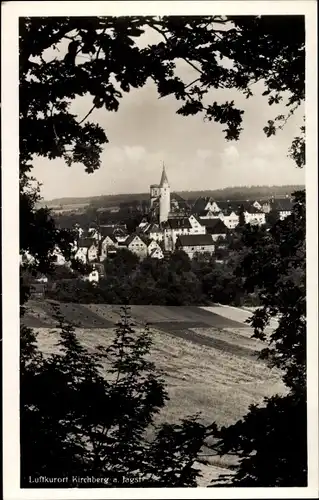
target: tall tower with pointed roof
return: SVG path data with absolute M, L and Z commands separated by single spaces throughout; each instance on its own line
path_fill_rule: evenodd
M 167 176 L 165 169 L 164 163 L 163 162 L 163 167 L 161 179 L 159 187 L 160 192 L 159 203 L 159 222 L 161 223 L 167 221 L 170 210 L 170 188 Z

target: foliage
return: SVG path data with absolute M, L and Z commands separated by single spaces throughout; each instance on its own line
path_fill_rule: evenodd
M 185 116 L 201 113 L 206 120 L 222 124 L 226 140 L 238 140 L 243 124 L 243 110 L 236 108 L 234 102 L 207 101 L 214 89 L 237 89 L 249 98 L 257 81 L 263 82 L 270 107 L 280 101 L 287 105 L 287 114 L 273 117 L 264 128 L 267 137 L 277 132 L 304 100 L 304 20 L 302 16 L 277 16 L 197 17 L 176 17 L 20 18 L 20 225 L 21 253 L 29 252 L 35 258 L 34 267 L 42 272 L 52 269 L 51 255 L 57 244 L 66 253 L 70 251 L 71 235 L 56 228 L 49 211 L 37 208 L 39 194 L 30 175 L 34 156 L 64 159 L 67 165 L 80 162 L 89 174 L 100 166 L 100 154 L 109 140 L 101 127 L 88 119 L 97 107 L 116 112 L 124 93 L 143 86 L 149 78 L 155 83 L 160 98 L 173 94 L 180 103 L 178 113 Z M 195 422 L 182 423 L 180 427 L 162 427 L 153 443 L 143 441 L 143 433 L 165 400 L 165 392 L 151 365 L 142 356 L 148 352 L 148 338 L 133 339 L 132 331 L 125 324 L 120 325 L 111 352 L 113 358 L 107 373 L 119 377 L 115 384 L 102 377 L 94 356 L 81 346 L 70 327 L 60 324 L 62 353 L 44 357 L 37 351 L 31 330 L 22 328 L 21 347 L 21 441 L 23 483 L 31 475 L 62 475 L 67 470 L 76 474 L 94 473 L 109 477 L 111 481 L 142 473 L 142 485 L 191 486 L 195 484 L 194 458 L 199 450 L 206 430 Z M 288 397 L 266 401 L 264 410 L 251 408 L 247 422 L 215 433 L 219 438 L 222 454 L 233 450 L 241 454 L 242 462 L 233 480 L 236 485 L 280 486 L 305 484 L 306 457 L 302 440 L 305 436 L 305 334 L 304 233 L 301 201 L 291 218 L 277 224 L 269 235 L 247 234 L 247 247 L 258 237 L 266 243 L 252 248 L 246 260 L 254 269 L 245 283 L 250 290 L 261 283 L 262 290 L 259 294 L 262 306 L 254 318 L 255 334 L 262 337 L 266 323 L 272 315 L 280 314 L 279 327 L 270 338 L 270 348 L 265 354 L 270 361 L 284 370 L 285 381 L 290 391 Z M 171 302 L 190 283 L 187 300 L 198 285 L 192 271 L 175 272 L 167 263 L 160 286 L 166 284 L 165 294 Z M 71 109 L 74 98 L 91 94 L 92 106 L 84 118 L 75 116 Z M 300 136 L 294 140 L 290 153 L 298 166 L 304 165 L 304 127 Z M 184 82 L 178 77 L 176 61 L 182 61 L 193 68 L 196 78 L 192 83 Z M 162 40 L 144 47 L 141 41 L 146 29 L 154 30 Z M 270 465 L 264 455 L 270 442 L 273 461 L 267 475 L 264 469 Z M 290 426 L 282 424 L 296 415 L 299 419 L 293 434 Z M 141 288 L 147 289 L 141 273 L 138 278 Z M 28 296 L 22 286 L 21 302 Z M 296 440 L 296 455 L 290 444 Z
M 192 269 L 192 265 L 188 255 L 181 251 L 177 251 L 167 260 L 154 259 L 149 256 L 140 262 L 137 256 L 126 249 L 120 249 L 113 258 L 104 260 L 105 272 L 105 277 L 101 279 L 98 284 L 93 284 L 79 280 L 72 280 L 62 281 L 56 285 L 55 289 L 47 293 L 47 297 L 63 302 L 126 304 L 179 305 L 206 304 L 206 299 L 203 293 L 200 279 Z
M 44 251 L 52 251 L 53 244 L 59 243 L 60 231 L 53 227 L 50 216 L 46 211 L 38 212 L 35 208 L 35 200 L 23 193 L 31 183 L 32 160 L 35 155 L 51 159 L 63 158 L 67 165 L 82 164 L 89 174 L 100 167 L 100 153 L 109 140 L 100 126 L 89 119 L 95 109 L 104 107 L 108 111 L 117 111 L 124 94 L 135 88 L 143 87 L 150 78 L 155 83 L 160 97 L 173 95 L 181 104 L 177 112 L 183 115 L 202 113 L 208 121 L 213 120 L 225 126 L 224 132 L 227 140 L 237 140 L 242 129 L 243 110 L 237 109 L 233 102 L 211 102 L 209 91 L 228 88 L 235 89 L 249 97 L 253 94 L 253 85 L 262 79 L 269 104 L 286 100 L 288 114 L 274 118 L 270 133 L 276 132 L 276 123 L 280 127 L 304 100 L 304 20 L 302 16 L 267 16 L 139 17 L 50 17 L 20 18 L 19 33 L 20 95 L 20 158 L 21 227 L 24 232 L 21 242 L 21 251 L 29 248 L 39 256 L 39 266 L 44 267 L 48 263 Z M 91 95 L 92 107 L 85 116 L 79 118 L 72 113 L 71 108 L 74 98 Z M 182 61 L 193 69 L 196 78 L 192 83 L 181 81 L 177 71 L 177 62 Z M 300 165 L 303 138 L 294 141 L 291 154 Z M 144 46 L 143 36 L 147 31 L 156 33 L 160 41 Z M 34 228 L 44 226 L 42 239 L 28 236 L 34 220 Z M 231 64 L 224 65 L 224 60 L 229 60 Z
M 130 319 L 128 310 L 124 308 L 121 319 L 108 346 L 101 346 L 93 353 L 87 350 L 80 342 L 72 326 L 66 323 L 56 310 L 59 339 L 54 353 L 44 356 L 36 347 L 36 337 L 30 329 L 23 326 L 21 334 L 22 353 L 21 364 L 21 487 L 53 487 L 53 484 L 34 483 L 35 479 L 45 476 L 49 478 L 67 478 L 66 482 L 54 483 L 54 487 L 149 486 L 195 486 L 200 472 L 193 466 L 203 441 L 210 431 L 193 417 L 175 425 L 154 426 L 154 420 L 168 398 L 161 375 L 148 358 L 151 346 L 151 335 L 147 327 L 138 333 Z M 75 479 L 92 475 L 101 481 L 88 485 Z M 145 439 L 148 428 L 152 430 L 150 439 Z
M 281 369 L 288 392 L 286 396 L 278 396 L 268 399 L 260 407 L 252 406 L 246 416 L 235 424 L 219 430 L 214 436 L 219 439 L 217 446 L 220 454 L 234 453 L 241 458 L 235 476 L 226 479 L 226 484 L 261 487 L 278 486 L 307 486 L 307 417 L 306 394 L 306 301 L 305 216 L 305 192 L 296 192 L 293 213 L 282 221 L 277 221 L 269 231 L 261 231 L 257 228 L 249 227 L 243 234 L 243 239 L 248 250 L 238 270 L 239 275 L 244 276 L 244 287 L 251 292 L 257 289 L 260 305 L 250 320 L 254 330 L 254 337 L 266 341 L 268 345 L 261 353 L 261 357 L 267 360 L 270 365 Z M 267 326 L 272 318 L 277 318 L 278 326 L 268 333 Z
M 155 83 L 160 97 L 173 95 L 183 103 L 177 112 L 186 116 L 202 112 L 206 119 L 216 121 L 226 126 L 225 132 L 227 140 L 238 139 L 241 128 L 243 111 L 236 108 L 233 102 L 204 104 L 204 98 L 210 90 L 220 88 L 236 88 L 248 97 L 253 94 L 251 86 L 259 80 L 263 80 L 270 105 L 283 100 L 287 94 L 287 106 L 291 113 L 304 100 L 304 52 L 305 36 L 303 16 L 261 16 L 145 17 L 126 17 L 56 18 L 24 18 L 20 20 L 20 127 L 21 139 L 20 150 L 24 171 L 28 171 L 32 153 L 51 158 L 64 157 L 69 165 L 73 162 L 82 163 L 88 173 L 99 167 L 101 148 L 108 140 L 101 127 L 87 120 L 93 109 L 104 107 L 109 111 L 117 111 L 124 93 L 143 86 L 150 77 Z M 93 107 L 79 122 L 70 110 L 70 105 L 75 96 L 84 96 L 88 92 L 92 97 Z M 193 69 L 197 77 L 191 84 L 184 83 L 176 74 L 176 59 L 181 59 Z M 139 42 L 147 30 L 158 33 L 160 41 L 143 47 Z M 50 48 L 55 57 L 49 59 L 45 51 Z M 233 65 L 223 65 L 223 58 L 229 59 Z M 63 46 L 62 58 L 57 50 Z

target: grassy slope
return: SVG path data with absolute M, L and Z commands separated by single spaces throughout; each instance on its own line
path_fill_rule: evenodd
M 132 313 L 139 325 L 148 319 L 152 324 L 153 345 L 151 355 L 158 369 L 162 370 L 168 389 L 170 400 L 159 416 L 158 421 L 174 422 L 200 411 L 202 420 L 207 423 L 214 421 L 221 425 L 234 423 L 246 413 L 250 405 L 261 403 L 264 397 L 283 392 L 284 388 L 278 371 L 268 369 L 265 364 L 257 359 L 256 353 L 264 345 L 250 338 L 248 327 L 241 323 L 227 322 L 227 318 L 218 317 L 224 321 L 224 327 L 216 323 L 216 315 L 211 315 L 212 323 L 209 327 L 208 312 L 195 308 L 192 314 L 191 308 L 168 308 L 157 306 L 132 306 Z M 97 344 L 108 344 L 112 338 L 114 325 L 118 318 L 119 306 L 93 305 L 85 306 L 74 304 L 62 306 L 69 319 L 81 320 L 82 327 L 77 328 L 77 332 L 83 343 L 88 349 L 93 350 Z M 52 352 L 58 336 L 48 315 L 48 304 L 39 304 L 33 303 L 34 317 L 41 321 L 37 326 L 39 345 L 44 352 Z M 210 462 L 217 467 L 228 466 L 234 461 L 227 458 L 211 457 Z M 218 343 L 210 345 L 203 345 L 197 341 L 192 341 L 192 333 Z M 185 339 L 175 335 L 179 328 L 186 332 Z M 93 319 L 98 323 L 99 327 L 92 327 Z M 197 319 L 198 327 L 194 328 L 194 322 L 190 319 Z M 200 322 L 198 318 L 204 318 L 206 322 Z M 247 350 L 252 356 L 244 355 Z

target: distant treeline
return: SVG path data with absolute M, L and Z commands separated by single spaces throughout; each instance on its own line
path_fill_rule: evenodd
M 285 196 L 286 194 L 290 195 L 294 191 L 304 189 L 304 185 L 286 185 L 282 186 L 251 186 L 229 187 L 215 190 L 181 191 L 176 191 L 176 193 L 186 200 L 191 201 L 201 197 L 212 197 L 218 200 L 223 200 L 228 199 L 239 200 L 254 199 Z M 120 206 L 122 204 L 141 202 L 149 199 L 149 193 L 125 193 L 127 194 L 106 195 L 91 197 L 81 197 L 59 198 L 44 202 L 42 203 L 51 206 L 59 206 L 83 204 L 88 204 L 95 208 Z

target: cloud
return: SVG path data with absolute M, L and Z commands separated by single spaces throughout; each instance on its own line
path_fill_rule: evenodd
M 268 160 L 262 157 L 253 157 L 251 161 L 251 164 L 252 168 L 257 169 L 260 171 L 264 171 L 270 166 Z
M 124 150 L 122 148 L 118 147 L 110 147 L 105 149 L 105 155 L 108 161 L 114 163 L 118 164 L 123 162 L 125 158 Z
M 141 161 L 146 155 L 146 151 L 144 147 L 142 146 L 137 145 L 135 146 L 124 146 L 124 152 L 126 156 L 130 161 L 135 162 Z
M 239 157 L 239 153 L 237 149 L 234 145 L 230 145 L 225 148 L 222 154 L 223 159 L 227 162 L 230 163 L 235 162 Z
M 255 153 L 259 156 L 268 156 L 272 155 L 276 152 L 276 148 L 273 140 L 272 142 L 271 139 L 267 138 L 266 137 L 264 141 L 259 141 L 254 149 L 254 153 Z
M 200 159 L 205 161 L 206 160 L 212 156 L 212 151 L 207 149 L 198 149 L 196 153 L 196 156 Z

